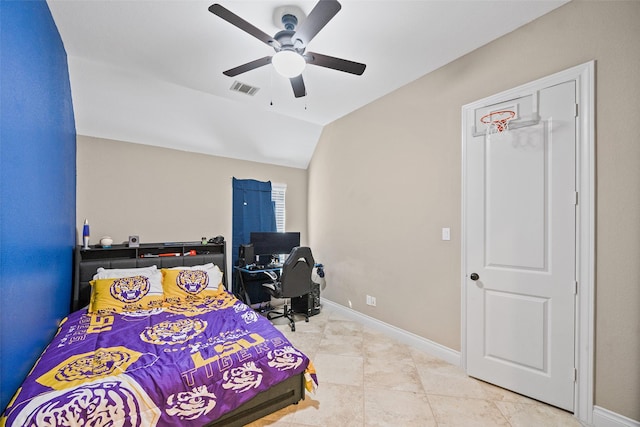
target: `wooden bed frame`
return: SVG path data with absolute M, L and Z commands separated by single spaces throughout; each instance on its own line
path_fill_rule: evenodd
M 138 247 L 130 247 L 126 245 L 114 245 L 108 249 L 95 245 L 86 250 L 81 246 L 76 247 L 74 255 L 74 269 L 71 305 L 71 311 L 75 311 L 88 305 L 90 298 L 90 282 L 99 267 L 108 268 L 135 268 L 155 265 L 159 268 L 200 265 L 212 262 L 218 266 L 223 273 L 223 283 L 229 291 L 226 269 L 226 241 L 219 244 L 208 243 L 204 245 L 199 242 L 188 242 L 186 243 L 162 243 L 142 244 Z M 260 393 L 246 403 L 204 427 L 240 427 L 292 404 L 296 404 L 305 397 L 305 380 L 303 373 L 286 380 Z

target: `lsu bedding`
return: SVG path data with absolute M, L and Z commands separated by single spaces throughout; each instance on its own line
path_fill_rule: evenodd
M 56 335 L 16 393 L 0 420 L 0 425 L 15 426 L 166 426 L 201 426 L 236 408 L 262 391 L 294 375 L 306 372 L 308 390 L 316 385 L 315 371 L 309 359 L 299 351 L 266 319 L 222 289 L 216 295 L 200 300 L 134 313 L 91 314 L 85 309 L 70 314 L 62 323 Z

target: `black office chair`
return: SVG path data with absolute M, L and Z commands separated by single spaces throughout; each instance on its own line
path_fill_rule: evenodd
M 312 253 L 309 247 L 294 247 L 283 265 L 279 279 L 275 276 L 273 281 L 262 285 L 273 297 L 278 298 L 290 299 L 296 297 L 300 297 L 309 294 L 312 289 L 312 273 L 315 263 Z M 305 316 L 305 321 L 309 322 L 309 316 L 308 312 L 302 313 L 297 313 L 285 302 L 282 312 L 269 312 L 266 317 L 270 320 L 282 317 L 289 319 L 291 330 L 295 332 L 295 327 L 294 314 L 300 314 Z

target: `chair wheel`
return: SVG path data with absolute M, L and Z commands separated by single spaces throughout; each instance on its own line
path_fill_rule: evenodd
M 309 323 L 307 322 L 309 322 L 309 318 L 307 318 L 309 317 L 305 318 L 305 322 Z

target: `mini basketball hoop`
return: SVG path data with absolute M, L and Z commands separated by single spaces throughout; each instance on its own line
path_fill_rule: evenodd
M 487 124 L 487 133 L 501 133 L 508 130 L 509 125 L 509 121 L 515 118 L 517 112 L 510 110 L 500 110 L 491 112 L 481 117 L 480 121 L 485 124 Z

